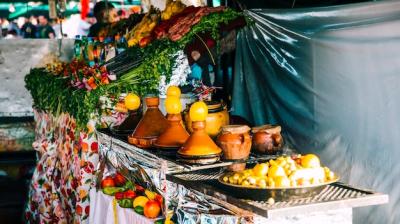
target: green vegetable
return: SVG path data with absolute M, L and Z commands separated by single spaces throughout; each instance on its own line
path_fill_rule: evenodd
M 121 199 L 123 200 L 118 200 L 118 203 L 120 207 L 125 208 L 133 208 L 133 200 L 131 199 Z
M 165 220 L 166 219 L 160 219 L 156 221 L 155 220 L 154 224 L 164 224 Z
M 144 213 L 144 208 L 141 206 L 136 206 L 134 209 L 136 213 L 137 213 L 141 215 L 145 214 Z
M 104 194 L 114 196 L 115 194 L 115 193 L 119 192 L 123 192 L 125 189 L 121 187 L 106 187 L 102 189 L 102 191 Z
M 130 189 L 131 190 L 135 191 L 136 189 L 135 190 L 135 185 L 129 180 L 127 181 L 126 181 L 125 185 L 122 187 L 126 190 L 125 191 Z
M 187 44 L 197 37 L 199 33 L 211 32 L 213 38 L 218 40 L 219 34 L 219 28 L 221 23 L 227 23 L 243 14 L 227 8 L 224 12 L 210 14 L 202 18 L 199 23 L 192 27 L 190 31 L 182 38 L 176 42 L 166 39 L 155 40 L 145 48 L 134 47 L 127 50 L 133 55 L 139 51 L 143 54 L 143 61 L 138 67 L 134 68 L 107 85 L 99 85 L 96 89 L 89 91 L 82 89 L 76 89 L 70 86 L 72 78 L 71 74 L 61 77 L 50 73 L 43 68 L 33 69 L 25 77 L 26 88 L 30 91 L 33 99 L 35 109 L 47 112 L 56 116 L 64 112 L 70 114 L 76 121 L 77 128 L 76 135 L 81 130 L 86 130 L 86 125 L 90 119 L 96 119 L 100 118 L 102 114 L 110 111 L 100 108 L 99 101 L 101 96 L 114 96 L 116 102 L 121 93 L 133 92 L 141 96 L 149 94 L 158 94 L 158 87 L 160 76 L 165 75 L 168 83 L 172 73 L 172 69 L 176 60 L 172 56 L 179 50 L 183 50 Z

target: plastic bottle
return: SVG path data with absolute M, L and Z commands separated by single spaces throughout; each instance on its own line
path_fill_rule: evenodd
M 80 58 L 82 56 L 82 52 L 81 45 L 82 43 L 80 35 L 76 35 L 75 37 L 74 46 L 74 50 L 75 58 Z

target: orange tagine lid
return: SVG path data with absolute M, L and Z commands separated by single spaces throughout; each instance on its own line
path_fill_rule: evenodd
M 168 123 L 168 127 L 165 132 L 162 133 L 157 139 L 155 146 L 161 148 L 179 148 L 186 142 L 189 137 L 188 133 L 183 126 L 181 122 L 182 118 L 181 119 L 181 114 L 168 114 L 167 117 Z
M 192 124 L 194 131 L 184 145 L 178 152 L 178 154 L 186 156 L 203 156 L 216 155 L 221 153 L 222 151 L 213 141 L 208 135 L 205 131 L 205 121 L 196 121 L 192 123 Z
M 151 147 L 159 135 L 163 133 L 167 129 L 168 123 L 166 119 L 161 112 L 158 107 L 159 103 L 159 97 L 148 97 L 145 99 L 147 107 L 147 110 L 137 126 L 133 134 L 128 137 L 129 143 L 145 148 L 147 147 Z

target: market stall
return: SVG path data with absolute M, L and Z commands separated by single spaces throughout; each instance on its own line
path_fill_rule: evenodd
M 55 61 L 41 68 L 32 69 L 25 79 L 27 88 L 31 93 L 34 103 L 36 126 L 36 139 L 33 145 L 40 155 L 32 180 L 26 214 L 26 222 L 89 223 L 169 223 L 208 223 L 310 223 L 328 220 L 332 223 L 352 223 L 352 208 L 387 203 L 387 195 L 357 188 L 339 182 L 342 174 L 330 169 L 314 154 L 301 155 L 289 145 L 291 139 L 281 135 L 281 126 L 268 124 L 250 128 L 244 119 L 230 116 L 226 106 L 229 96 L 222 96 L 220 89 L 224 84 L 222 70 L 231 71 L 233 67 L 222 67 L 221 56 L 235 49 L 236 33 L 245 26 L 258 26 L 256 19 L 248 17 L 250 12 L 243 13 L 224 7 L 200 7 L 186 6 L 178 1 L 169 1 L 163 11 L 151 7 L 146 14 L 132 16 L 128 19 L 104 27 L 99 37 L 77 37 L 74 42 L 74 59 L 68 62 Z

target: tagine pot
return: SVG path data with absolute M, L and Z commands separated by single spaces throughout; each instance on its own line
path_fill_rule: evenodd
M 189 163 L 200 163 L 204 164 L 209 163 L 213 163 L 219 160 L 222 151 L 214 142 L 206 132 L 205 127 L 206 125 L 204 121 L 197 121 L 193 123 L 193 132 L 185 143 L 178 151 L 178 157 L 182 158 Z
M 147 148 L 152 147 L 156 140 L 158 136 L 164 132 L 168 126 L 168 122 L 161 112 L 158 107 L 159 105 L 159 97 L 146 97 L 145 100 L 147 107 L 147 109 L 139 123 L 134 131 L 128 138 L 128 142 L 139 147 L 143 148 Z
M 181 147 L 182 147 L 189 137 L 188 133 L 184 127 L 181 122 L 182 121 L 181 114 L 168 114 L 167 117 L 168 122 L 168 126 L 166 130 L 158 137 L 154 145 L 156 147 L 162 149 L 177 149 Z

